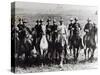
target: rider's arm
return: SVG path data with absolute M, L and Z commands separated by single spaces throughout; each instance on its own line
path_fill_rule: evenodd
M 67 35 L 67 27 L 65 25 L 65 32 Z
M 86 24 L 84 28 L 84 32 L 89 32 L 87 24 Z
M 71 30 L 72 26 L 69 24 L 68 30 Z
M 79 23 L 78 26 L 80 29 L 81 30 L 82 29 Z

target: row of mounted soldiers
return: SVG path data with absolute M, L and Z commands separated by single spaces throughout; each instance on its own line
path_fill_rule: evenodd
M 33 46 L 29 46 L 26 41 L 28 40 L 29 43 L 34 39 L 33 44 L 34 42 L 34 46 L 35 45 L 41 44 L 40 43 L 42 36 L 42 35 L 46 35 L 47 41 L 51 42 L 50 41 L 54 42 L 52 44 L 52 46 L 55 42 L 57 37 L 59 38 L 59 35 L 57 34 L 61 34 L 60 37 L 61 40 L 61 36 L 66 42 L 67 44 L 68 42 L 69 48 L 69 49 L 73 49 L 72 46 L 73 42 L 78 41 L 75 43 L 79 46 L 80 46 L 81 49 L 84 48 L 84 44 L 83 46 L 84 41 L 83 41 L 81 36 L 80 35 L 80 31 L 82 30 L 81 25 L 78 21 L 78 18 L 76 17 L 74 18 L 70 18 L 70 23 L 68 27 L 68 30 L 67 28 L 65 24 L 64 25 L 64 20 L 61 18 L 59 22 L 59 26 L 57 23 L 56 19 L 51 20 L 50 18 L 48 19 L 47 19 L 46 23 L 47 21 L 47 25 L 43 24 L 44 23 L 43 19 L 37 20 L 36 23 L 35 28 L 34 26 L 31 30 L 25 25 L 27 22 L 20 18 L 19 17 L 19 22 L 16 28 L 16 32 L 18 32 L 18 36 L 16 35 L 18 38 L 17 40 L 20 41 L 19 48 L 20 49 L 22 48 L 26 50 L 26 58 L 28 55 L 29 50 L 28 52 L 27 50 L 31 48 Z M 88 18 L 87 21 L 87 23 L 84 28 L 84 32 L 86 33 L 84 37 L 83 38 L 83 39 L 91 41 L 89 44 L 89 45 L 93 45 L 93 49 L 95 47 L 96 49 L 96 44 L 95 37 L 97 30 L 96 24 L 95 23 L 91 23 L 91 19 Z M 33 33 L 33 34 L 35 33 L 37 35 L 33 36 L 33 38 L 32 40 L 31 38 L 32 36 L 29 35 Z M 67 35 L 68 33 L 68 31 L 70 31 L 69 36 Z M 23 46 L 25 43 L 25 48 L 23 48 Z M 51 24 L 50 21 L 51 22 L 53 22 L 52 26 Z M 14 30 L 13 31 L 13 26 L 12 29 L 12 34 Z M 21 50 L 18 50 L 20 54 Z M 40 46 L 36 47 L 39 48 L 39 47 Z M 17 37 L 13 38 L 14 39 Z M 26 38 L 27 40 L 25 40 Z M 57 40 L 59 40 L 58 38 Z M 38 48 L 37 50 L 39 50 Z M 44 30 L 46 31 L 43 31 Z M 91 38 L 93 39 L 90 39 Z M 86 41 L 85 42 L 86 44 Z
M 71 39 L 72 41 L 72 36 L 74 35 L 80 37 L 80 30 L 82 29 L 80 23 L 78 22 L 78 18 L 76 17 L 74 18 L 70 18 L 70 25 L 69 23 L 68 30 L 70 31 L 69 42 L 69 44 Z M 54 18 L 53 23 L 53 25 L 50 25 L 50 22 L 53 21 L 49 18 L 48 20 L 47 18 L 46 32 L 47 38 L 50 39 L 50 35 L 53 34 L 54 34 L 54 38 L 53 36 L 54 39 L 56 37 L 58 32 L 57 31 L 58 27 L 59 27 L 56 22 L 57 22 Z M 87 23 L 84 28 L 84 33 L 85 31 L 87 36 L 88 35 L 94 36 L 96 34 L 94 32 L 98 31 L 97 30 L 96 25 L 94 22 L 92 25 L 91 20 L 89 17 L 87 20 Z M 32 30 L 36 30 L 37 36 L 38 37 L 36 38 L 41 37 L 42 32 L 41 25 L 43 25 L 43 21 L 44 23 L 43 19 L 39 19 L 41 20 L 37 20 L 36 23 L 35 27 L 33 28 L 32 29 Z M 17 26 L 19 29 L 19 31 L 23 29 L 24 29 L 25 25 L 25 23 L 28 23 L 24 21 L 22 21 L 21 22 L 21 17 L 19 20 L 19 24 Z M 60 19 L 59 23 L 60 23 L 61 26 L 62 24 L 61 30 L 62 28 L 62 32 L 67 33 L 63 31 L 66 31 L 66 25 L 65 27 L 63 19 Z M 91 31 L 91 28 L 94 28 L 94 31 Z M 21 34 L 20 37 L 22 36 L 23 38 L 24 34 Z M 83 47 L 82 46 L 82 42 L 80 42 L 82 49 Z M 23 22 L 23 24 L 21 23 L 22 22 Z

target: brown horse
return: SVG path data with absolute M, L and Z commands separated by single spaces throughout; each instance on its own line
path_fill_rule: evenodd
M 80 47 L 81 39 L 79 36 L 75 35 L 73 35 L 71 39 L 71 42 L 73 43 L 71 43 L 73 51 L 74 61 L 75 62 L 76 62 L 78 58 L 79 52 Z
M 90 31 L 90 34 L 86 35 L 86 33 L 83 38 L 83 42 L 85 47 L 84 51 L 85 57 L 85 61 L 86 59 L 87 51 L 88 53 L 88 59 L 90 59 L 94 57 L 94 52 L 96 48 L 95 36 L 96 32 L 96 30 L 95 32 L 93 27 Z M 91 53 L 91 55 L 89 55 L 90 51 Z

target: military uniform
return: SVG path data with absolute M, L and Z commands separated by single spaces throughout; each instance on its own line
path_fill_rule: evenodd
M 36 25 L 35 28 L 37 34 L 37 38 L 40 37 L 41 31 L 42 33 L 41 25 Z
M 79 23 L 74 23 L 72 27 L 73 29 L 73 35 L 75 36 L 79 36 L 81 28 Z
M 90 31 L 92 28 L 92 23 L 87 23 L 84 28 L 84 32 L 86 32 L 86 35 L 90 36 L 88 35 L 90 35 Z
M 66 27 L 63 23 L 61 26 L 58 26 L 59 34 L 66 34 Z
M 93 25 L 90 31 L 92 33 L 90 33 L 92 37 L 96 35 L 97 33 L 97 28 L 94 24 L 94 27 Z
M 23 39 L 26 35 L 24 30 L 25 26 L 26 25 L 21 24 L 18 24 L 17 26 L 19 30 L 19 32 L 18 30 L 19 36 L 18 34 L 19 38 L 21 41 L 25 39 Z
M 80 44 L 80 47 L 83 48 L 81 36 L 80 38 L 80 32 L 81 28 L 80 24 L 75 22 L 72 27 L 73 32 L 72 41 L 76 40 L 74 39 L 79 40 Z
M 47 21 L 48 23 L 46 26 L 46 35 L 48 39 L 49 40 L 50 40 L 51 34 L 52 30 L 51 32 L 52 26 L 52 24 L 51 26 L 49 22 L 52 20 L 48 19 Z
M 42 28 L 41 28 L 41 25 L 39 25 L 39 23 L 37 23 L 37 25 L 35 25 L 35 31 L 36 31 L 36 39 L 37 39 L 36 42 L 40 42 L 40 40 L 42 36 Z M 39 22 L 39 21 L 38 21 Z
M 73 34 L 72 31 L 73 23 L 70 23 L 68 29 L 69 31 L 70 29 L 70 36 L 74 35 Z
M 66 37 L 67 31 L 67 29 L 65 25 L 64 24 L 60 24 L 62 25 L 58 26 L 58 39 L 62 38 L 63 39 L 65 40 L 66 44 L 68 44 L 68 42 L 66 38 L 68 37 Z
M 92 23 L 87 23 L 84 28 L 85 33 L 86 31 L 85 39 L 87 40 L 91 39 L 89 37 L 93 38 L 93 42 L 95 43 L 96 46 L 95 38 L 95 35 L 97 31 L 97 29 L 95 25 L 94 27 Z
M 24 23 L 25 23 L 27 22 L 23 21 L 23 19 L 19 19 L 19 24 L 17 25 L 18 29 L 18 35 L 20 43 L 19 46 L 19 50 L 21 51 L 23 50 L 21 50 L 23 46 L 24 48 L 25 46 L 24 40 L 26 36 L 26 32 L 25 29 L 26 27 Z
M 57 23 L 56 25 L 54 21 L 52 28 L 51 26 L 52 39 L 54 42 L 57 36 Z
M 87 20 L 88 22 L 85 26 L 84 28 L 84 32 L 87 34 L 84 36 L 84 39 L 89 40 L 89 36 L 91 36 L 92 23 L 90 23 L 91 20 L 89 19 Z
M 71 42 L 71 39 L 73 34 L 72 27 L 73 27 L 73 23 L 70 23 L 68 29 L 70 31 L 70 35 L 68 39 L 70 45 Z

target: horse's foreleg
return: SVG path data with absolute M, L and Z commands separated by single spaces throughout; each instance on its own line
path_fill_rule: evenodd
M 79 48 L 77 48 L 76 59 L 76 61 L 79 55 Z
M 64 55 L 63 56 L 64 51 L 65 50 L 63 50 L 60 55 L 60 67 L 62 68 L 63 67 L 63 63 Z
M 70 47 L 70 57 L 72 54 L 72 49 Z
M 95 49 L 92 49 L 92 53 L 90 58 L 93 58 L 94 57 L 94 53 Z
M 75 51 L 75 47 L 73 50 L 74 60 L 75 62 L 75 56 L 76 52 Z
M 87 48 L 84 49 L 85 61 L 86 59 L 86 52 Z
M 41 63 L 41 67 L 43 67 L 43 61 L 44 63 L 43 59 L 44 60 L 43 56 L 44 58 L 43 54 L 43 50 L 41 48 L 40 53 L 41 51 L 40 55 Z
M 88 60 L 89 58 L 89 54 L 91 50 L 89 47 L 88 52 Z
M 67 49 L 68 51 L 67 44 L 64 48 L 64 61 L 66 64 L 67 61 L 67 59 L 66 54 L 68 57 Z
M 64 56 L 66 60 L 67 50 L 67 48 L 66 50 L 67 46 L 64 47 L 64 53 L 65 51 Z

